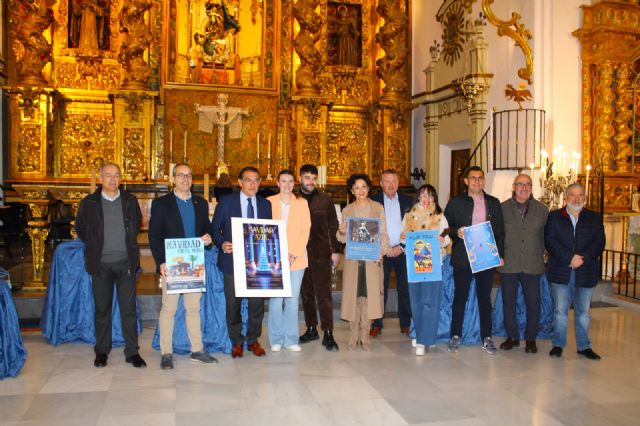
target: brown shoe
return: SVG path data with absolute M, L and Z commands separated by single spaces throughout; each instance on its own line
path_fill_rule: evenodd
M 376 337 L 381 334 L 382 330 L 381 331 L 381 327 L 376 326 L 372 326 L 369 334 L 372 337 Z
M 407 335 L 407 337 L 410 333 L 410 327 L 401 327 L 400 330 L 401 333 Z
M 235 344 L 233 347 L 231 354 L 232 358 L 236 358 L 244 356 L 243 355 L 243 348 L 242 344 Z
M 249 352 L 250 350 L 254 355 L 259 357 L 261 356 L 265 356 L 266 352 L 265 351 L 260 345 L 260 344 L 257 340 L 256 342 L 252 344 L 248 344 L 247 348 Z

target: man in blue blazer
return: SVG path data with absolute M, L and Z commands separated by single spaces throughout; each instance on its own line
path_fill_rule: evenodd
M 389 254 L 385 255 L 383 260 L 384 280 L 384 304 L 386 308 L 391 271 L 395 269 L 398 304 L 398 313 L 401 333 L 408 334 L 412 316 L 411 312 L 407 276 L 405 253 L 400 244 L 400 234 L 402 230 L 402 222 L 404 213 L 412 207 L 412 199 L 408 196 L 398 193 L 399 182 L 397 172 L 391 168 L 382 172 L 380 176 L 380 183 L 382 190 L 370 198 L 384 206 L 390 246 L 392 247 Z M 383 326 L 382 319 L 377 319 L 372 324 L 370 335 L 374 337 L 380 334 Z
M 226 318 L 229 336 L 233 346 L 232 353 L 232 358 L 243 357 L 243 344 L 246 339 L 248 349 L 257 356 L 264 356 L 265 352 L 258 341 L 261 334 L 264 311 L 264 299 L 256 297 L 249 298 L 249 319 L 246 336 L 242 336 L 242 329 L 241 306 L 242 298 L 236 297 L 234 282 L 233 253 L 231 217 L 272 219 L 271 203 L 265 199 L 257 195 L 261 180 L 259 172 L 255 167 L 247 166 L 240 171 L 238 182 L 241 191 L 222 196 L 215 210 L 212 226 L 214 243 L 219 248 L 218 265 L 224 276 L 224 286 L 226 301 Z M 239 246 L 238 251 L 243 249 Z
M 566 188 L 565 193 L 566 207 L 550 212 L 545 228 L 545 245 L 549 255 L 547 265 L 547 277 L 550 283 L 555 304 L 554 315 L 554 332 L 552 340 L 553 347 L 549 355 L 560 358 L 567 341 L 568 308 L 573 304 L 574 310 L 575 335 L 578 354 L 592 360 L 599 360 L 600 356 L 592 350 L 589 338 L 589 327 L 590 319 L 589 312 L 592 295 L 599 279 L 600 257 L 605 246 L 606 238 L 602 221 L 597 213 L 585 208 L 585 188 L 579 183 L 573 183 Z

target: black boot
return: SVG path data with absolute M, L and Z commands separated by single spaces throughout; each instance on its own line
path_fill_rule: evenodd
M 301 337 L 300 335 L 299 342 L 302 344 L 310 342 L 319 339 L 319 335 L 316 327 L 311 325 Z
M 322 342 L 322 345 L 329 351 L 337 351 L 340 349 L 339 348 L 333 336 L 332 330 L 325 330 Z

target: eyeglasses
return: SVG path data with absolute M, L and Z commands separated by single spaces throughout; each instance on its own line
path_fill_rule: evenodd
M 471 181 L 482 181 L 484 180 L 484 176 L 468 176 L 467 179 Z
M 182 179 L 191 179 L 193 177 L 192 173 L 184 174 L 186 173 L 178 173 L 174 176 L 181 178 Z
M 532 187 L 532 184 L 530 183 L 525 183 L 517 182 L 519 183 L 515 183 L 514 185 L 519 188 L 528 188 Z

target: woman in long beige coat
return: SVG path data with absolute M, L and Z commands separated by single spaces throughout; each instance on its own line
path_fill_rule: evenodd
M 369 335 L 371 320 L 381 318 L 384 312 L 383 266 L 381 260 L 375 261 L 348 260 L 344 261 L 341 315 L 342 319 L 349 321 L 350 327 L 349 350 L 355 350 L 359 342 L 365 350 L 371 350 Z M 347 222 L 350 217 L 360 217 L 375 218 L 380 220 L 378 231 L 380 240 L 380 259 L 389 251 L 389 245 L 383 205 L 368 198 L 371 182 L 367 174 L 355 174 L 350 176 L 347 182 L 347 188 L 355 197 L 355 202 L 348 204 L 342 212 L 342 221 L 337 236 L 339 241 L 346 243 Z

